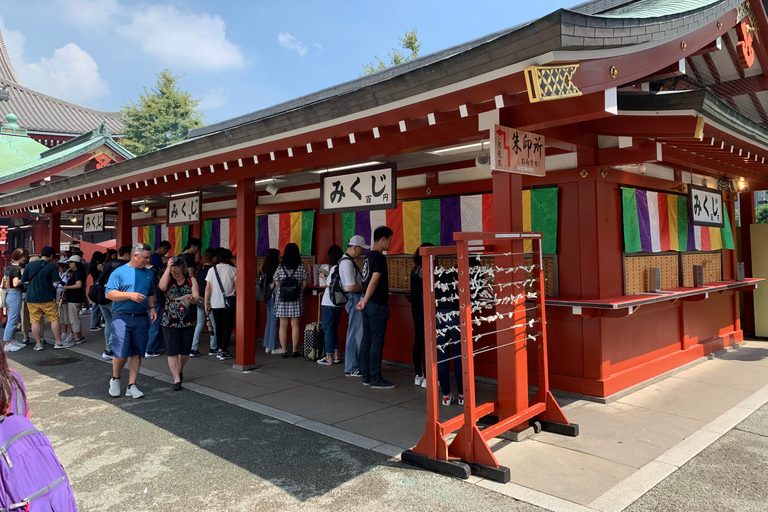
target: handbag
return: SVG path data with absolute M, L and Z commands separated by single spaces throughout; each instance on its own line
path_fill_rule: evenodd
M 0 285 L 0 308 L 4 308 L 7 307 L 6 302 L 7 291 L 8 285 L 8 277 L 4 276 Z
M 294 278 L 295 273 L 298 268 L 297 266 L 289 277 L 280 282 L 280 297 L 281 301 L 289 302 L 299 300 L 301 297 L 301 288 L 298 280 Z
M 216 267 L 214 265 L 213 269 L 217 279 L 220 288 L 224 299 L 224 308 L 226 309 L 235 308 L 237 302 L 235 296 L 226 296 L 219 274 Z

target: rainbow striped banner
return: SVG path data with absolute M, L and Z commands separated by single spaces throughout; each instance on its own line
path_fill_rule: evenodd
M 214 219 L 204 221 L 203 228 L 203 234 L 201 240 L 203 244 L 202 252 L 209 248 L 226 248 L 231 250 L 233 254 L 236 254 L 237 246 L 237 242 L 236 229 L 237 225 L 236 218 L 227 218 L 223 219 Z
M 622 188 L 623 223 L 625 252 L 629 253 L 646 252 L 685 251 L 701 250 L 705 251 L 735 248 L 730 220 L 727 208 L 723 208 L 724 228 L 694 226 L 689 223 L 687 196 L 662 193 L 630 188 Z
M 189 236 L 190 225 L 169 227 L 164 224 L 155 225 L 137 226 L 132 227 L 132 239 L 133 243 L 145 243 L 151 247 L 153 251 L 157 249 L 162 241 L 167 239 L 171 244 L 171 248 L 168 253 L 168 256 L 176 255 L 182 252 L 187 243 Z
M 296 212 L 256 216 L 256 237 L 257 243 L 256 252 L 257 256 L 265 256 L 269 248 L 279 249 L 281 254 L 288 243 L 296 243 L 302 255 L 313 255 L 313 249 L 315 212 L 311 210 Z
M 355 235 L 361 235 L 369 246 L 373 237 L 373 232 L 377 227 L 385 225 L 395 231 L 388 254 L 413 254 L 422 243 L 429 242 L 437 246 L 454 246 L 453 232 L 470 232 L 493 231 L 493 194 L 480 194 L 413 201 L 399 202 L 396 209 L 371 211 L 349 212 L 342 214 L 342 232 L 345 250 L 348 240 Z M 558 189 L 553 187 L 523 191 L 523 216 L 524 230 L 544 232 L 544 253 L 557 254 L 557 203 Z M 526 243 L 526 251 L 532 251 L 531 241 Z

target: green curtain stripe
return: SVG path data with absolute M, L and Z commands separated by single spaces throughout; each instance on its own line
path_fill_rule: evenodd
M 678 212 L 678 224 L 677 228 L 678 244 L 678 250 L 682 252 L 687 250 L 688 236 L 688 211 L 687 198 L 684 196 L 677 196 Z
M 722 241 L 723 247 L 727 249 L 735 249 L 735 245 L 727 206 L 724 204 L 723 210 L 724 218 L 724 227 L 721 231 Z
M 441 246 L 441 224 L 440 199 L 430 199 L 421 201 L 421 243 L 429 242 L 437 246 Z
M 301 233 L 301 255 L 312 255 L 312 243 L 314 231 L 314 223 L 315 213 L 313 210 L 301 211 L 302 226 Z
M 150 225 L 149 232 L 149 240 L 148 244 L 152 249 L 154 252 L 155 248 L 155 227 L 154 225 Z
M 531 189 L 531 228 L 532 232 L 539 232 L 543 233 L 543 252 L 546 254 L 557 254 L 558 200 L 558 188 Z
M 203 244 L 202 251 L 205 252 L 210 246 L 212 222 L 211 220 L 205 220 L 203 226 L 202 242 Z
M 187 246 L 189 239 L 190 226 L 189 225 L 185 225 L 183 226 L 182 227 L 182 249 Z
M 348 246 L 349 241 L 355 234 L 356 221 L 355 212 L 346 212 L 342 214 L 342 226 L 343 246 L 343 250 L 346 251 Z
M 624 232 L 625 252 L 630 253 L 641 252 L 642 248 L 639 229 L 639 222 L 637 214 L 637 209 L 635 189 L 624 188 L 622 191 L 622 205 Z

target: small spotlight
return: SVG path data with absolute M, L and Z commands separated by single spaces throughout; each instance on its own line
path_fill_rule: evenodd
M 76 223 L 78 219 L 77 218 L 75 215 L 73 215 L 70 220 L 72 223 Z
M 748 190 L 748 188 L 746 180 L 742 177 L 741 177 L 738 182 L 738 187 L 739 191 L 744 191 Z
M 151 210 L 150 209 L 146 201 L 147 200 L 144 200 L 141 205 L 140 208 L 141 211 L 145 213 L 147 213 Z
M 266 188 L 266 191 L 273 196 L 274 196 L 278 193 L 279 189 L 279 187 L 273 182 L 274 183 L 270 183 Z

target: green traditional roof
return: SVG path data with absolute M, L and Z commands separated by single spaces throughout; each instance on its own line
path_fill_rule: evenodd
M 4 175 L 12 169 L 35 162 L 41 158 L 41 153 L 47 150 L 47 147 L 28 137 L 25 130 L 20 130 L 16 124 L 16 116 L 12 114 L 7 114 L 6 119 L 7 123 L 0 127 L 0 176 Z
M 0 183 L 11 181 L 41 172 L 94 150 L 102 146 L 106 146 L 128 160 L 135 156 L 115 142 L 107 127 L 103 123 L 100 127 L 50 149 L 28 137 L 0 133 Z M 7 166 L 4 150 L 6 146 L 11 148 L 22 147 L 26 148 L 26 152 Z
M 596 15 L 602 17 L 629 18 L 652 18 L 673 15 L 698 9 L 713 4 L 717 3 L 718 0 L 639 0 L 639 1 Z

